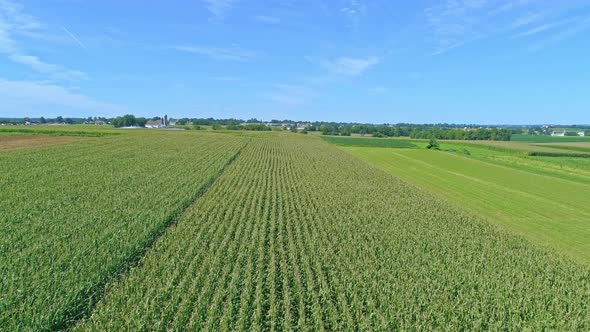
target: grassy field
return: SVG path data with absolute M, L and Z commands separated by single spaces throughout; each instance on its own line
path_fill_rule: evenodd
M 411 149 L 336 147 L 315 136 L 287 133 L 228 133 L 139 131 L 46 147 L 0 151 L 0 171 L 11 176 L 0 178 L 0 209 L 0 267 L 1 271 L 0 322 L 1 330 L 51 330 L 71 328 L 78 331 L 155 330 L 484 330 L 513 329 L 585 330 L 590 328 L 590 268 L 538 247 L 401 180 L 349 155 L 343 149 L 405 153 L 417 152 L 444 153 Z M 570 202 L 578 209 L 581 200 Z
M 562 137 L 558 137 L 543 135 L 512 135 L 511 141 L 521 142 L 542 143 L 577 142 L 590 142 L 590 137 L 570 136 Z
M 457 205 L 486 217 L 491 221 L 543 245 L 549 245 L 581 261 L 590 262 L 590 210 L 587 200 L 590 196 L 589 173 L 582 170 L 576 174 L 577 178 L 585 178 L 586 184 L 555 176 L 551 176 L 551 169 L 547 170 L 542 169 L 540 163 L 529 165 L 529 169 L 519 169 L 518 165 L 507 165 L 491 162 L 484 157 L 479 159 L 455 153 L 417 149 L 400 150 L 392 149 L 351 148 L 344 149 L 353 155 L 361 158 L 391 174 L 424 188 Z M 526 161 L 522 156 L 512 157 Z M 496 154 L 491 149 L 489 154 Z
M 575 154 L 566 154 L 558 157 L 554 156 L 531 156 L 528 152 L 524 153 L 519 147 L 515 148 L 514 144 L 519 145 L 523 143 L 513 142 L 507 142 L 499 147 L 495 145 L 466 143 L 457 141 L 441 141 L 440 146 L 442 150 L 464 155 L 482 161 L 512 168 L 536 174 L 550 176 L 590 185 L 590 159 L 577 157 Z M 578 143 L 562 143 L 565 144 L 580 144 Z M 426 145 L 422 142 L 421 147 Z
M 342 146 L 349 146 L 372 147 L 377 147 L 400 148 L 407 148 L 416 147 L 416 145 L 407 140 L 386 138 L 371 138 L 349 137 L 327 136 L 321 136 L 321 138 L 327 142 L 337 145 Z
M 583 152 L 590 153 L 590 141 L 586 142 L 582 142 L 561 143 L 546 143 L 534 144 L 535 146 L 550 147 L 555 149 L 570 150 L 568 151 Z

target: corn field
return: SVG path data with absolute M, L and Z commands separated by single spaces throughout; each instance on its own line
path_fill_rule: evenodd
M 212 181 L 246 142 L 244 138 L 201 135 L 181 135 L 174 132 L 165 135 L 109 137 L 48 148 L 0 152 L 0 331 L 58 329 L 64 328 L 92 306 L 110 280 L 125 271 L 144 251 L 158 234 L 169 225 L 184 207 L 196 199 L 200 189 Z
M 354 330 L 506 330 L 590 330 L 590 269 L 507 233 L 357 159 L 318 138 L 288 133 L 242 134 L 183 132 L 139 132 L 93 138 L 63 145 L 0 152 L 0 330 L 202 330 L 275 331 L 290 330 L 331 331 Z
M 92 312 L 72 327 L 76 330 L 213 330 L 262 331 L 299 330 L 322 331 L 365 330 L 524 330 L 590 330 L 590 270 L 534 246 L 522 239 L 503 232 L 475 217 L 462 212 L 418 189 L 375 169 L 316 138 L 292 135 L 259 135 L 251 139 L 206 193 L 180 215 L 178 221 L 163 234 L 137 264 L 110 286 Z

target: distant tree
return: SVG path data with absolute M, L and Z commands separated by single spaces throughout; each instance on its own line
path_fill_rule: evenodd
M 189 121 L 189 119 L 187 118 L 182 118 L 178 120 L 177 123 L 179 125 L 186 125 Z
M 291 126 L 290 129 L 291 132 L 297 133 L 298 131 L 296 127 L 297 126 Z
M 123 127 L 136 126 L 137 124 L 137 120 L 134 115 L 128 114 L 125 115 L 121 117 L 116 117 L 116 118 L 112 120 L 112 124 L 117 128 Z M 144 124 L 144 126 L 147 121 L 144 119 L 141 121 L 146 121 L 142 124 Z
M 139 117 L 135 119 L 135 125 L 139 126 L 140 127 L 145 127 L 146 123 L 147 123 L 147 119 L 143 117 Z
M 428 149 L 439 150 L 439 145 L 437 141 L 434 137 L 432 137 L 429 142 L 426 148 Z
M 40 117 L 39 121 L 42 125 L 43 124 L 47 123 L 47 121 L 44 117 Z
M 219 124 L 213 124 L 212 127 L 213 130 L 221 130 L 224 128 Z
M 72 124 L 74 123 L 73 119 L 69 118 L 66 118 L 64 122 L 67 124 Z
M 59 123 L 64 123 L 64 118 L 62 116 L 58 116 L 56 119 L 56 122 Z
M 308 134 L 308 130 L 309 129 L 305 128 L 300 132 L 303 134 Z

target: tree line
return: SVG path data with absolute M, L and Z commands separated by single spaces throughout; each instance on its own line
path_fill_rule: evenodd
M 430 125 L 414 125 L 400 124 L 392 126 L 390 125 L 349 125 L 327 124 L 324 123 L 317 127 L 313 125 L 307 129 L 310 131 L 319 131 L 324 135 L 329 135 L 350 136 L 351 134 L 370 135 L 374 137 L 408 137 L 418 139 L 428 139 L 432 138 L 439 139 L 470 140 L 486 140 L 509 141 L 514 130 L 503 128 L 482 128 L 464 127 L 464 129 L 437 127 Z

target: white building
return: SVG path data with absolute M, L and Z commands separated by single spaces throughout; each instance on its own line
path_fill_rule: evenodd
M 566 131 L 564 130 L 561 132 L 552 131 L 552 132 L 551 136 L 562 137 L 564 137 L 566 133 Z
M 146 122 L 145 127 L 146 128 L 166 128 L 166 125 L 164 124 L 164 120 L 160 119 L 158 120 L 150 120 Z

